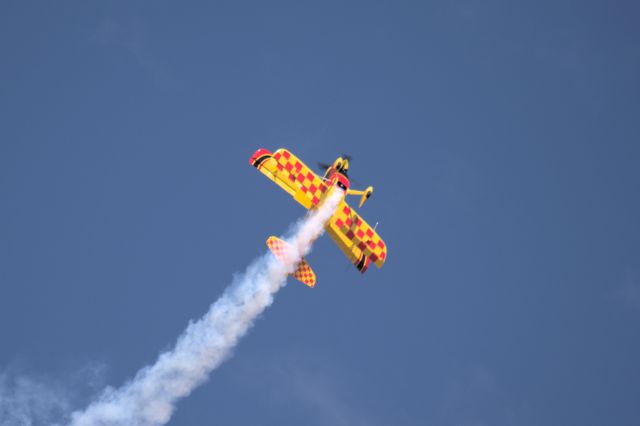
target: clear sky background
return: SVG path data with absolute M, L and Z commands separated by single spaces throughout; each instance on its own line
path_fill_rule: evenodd
M 376 193 L 360 211 L 388 243 L 389 257 L 383 269 L 360 275 L 325 235 L 308 258 L 319 277 L 315 290 L 291 281 L 231 357 L 206 383 L 181 403 L 170 425 L 431 425 L 435 426 L 518 425 L 637 425 L 640 420 L 640 39 L 638 2 L 582 1 L 268 2 L 6 1 L 0 5 L 0 380 L 5 403 L 27 388 L 47 408 L 52 396 L 80 409 L 105 384 L 118 386 L 171 345 L 190 320 L 198 318 L 242 269 L 265 251 L 266 236 L 281 233 L 304 212 L 291 198 L 247 163 L 255 149 L 286 147 L 310 165 L 348 153 L 354 156 L 350 172 L 360 188 L 372 184 Z

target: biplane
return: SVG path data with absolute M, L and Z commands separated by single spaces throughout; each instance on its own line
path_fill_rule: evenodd
M 343 197 L 335 213 L 325 224 L 324 228 L 350 261 L 361 273 L 365 273 L 372 261 L 379 269 L 383 266 L 387 256 L 387 248 L 384 242 L 378 235 L 373 227 L 366 223 L 346 201 L 346 196 L 353 195 L 360 197 L 358 204 L 360 208 L 371 196 L 374 189 L 370 186 L 364 190 L 351 190 L 348 174 L 350 157 L 346 156 L 337 158 L 332 165 L 321 165 L 325 171 L 322 176 L 317 175 L 299 159 L 286 149 L 279 149 L 272 153 L 265 149 L 258 149 L 250 158 L 249 163 L 277 184 L 309 211 L 318 208 L 335 189 L 343 191 Z M 310 287 L 315 286 L 316 276 L 303 258 L 292 275 L 297 279 Z M 288 249 L 284 241 L 272 236 L 267 241 L 267 245 L 277 258 L 282 259 L 282 253 Z

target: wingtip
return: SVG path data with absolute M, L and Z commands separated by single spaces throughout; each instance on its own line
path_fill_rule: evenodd
M 263 148 L 259 148 L 261 149 L 256 150 L 249 160 L 249 164 L 255 167 L 257 167 L 267 158 L 271 157 L 272 153 L 268 150 Z

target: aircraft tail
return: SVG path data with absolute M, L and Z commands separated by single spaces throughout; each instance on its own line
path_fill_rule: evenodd
M 296 266 L 296 270 L 291 275 L 299 281 L 311 288 L 315 286 L 316 281 L 316 277 L 314 272 L 303 257 Z M 284 241 L 274 236 L 270 236 L 266 242 L 269 249 L 276 257 L 279 261 L 284 262 L 290 251 L 289 245 Z

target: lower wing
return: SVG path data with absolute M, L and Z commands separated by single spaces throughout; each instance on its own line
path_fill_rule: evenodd
M 346 202 L 342 201 L 337 210 L 325 226 L 327 232 L 353 264 L 355 265 L 360 272 L 364 273 L 372 260 L 379 269 L 383 266 L 387 256 L 387 249 L 384 242 L 373 229 L 362 219 L 357 214 Z

